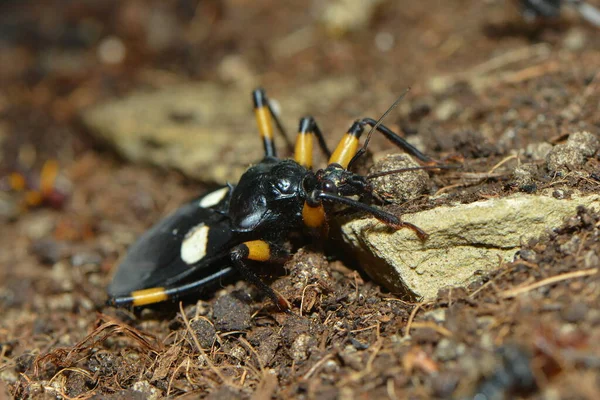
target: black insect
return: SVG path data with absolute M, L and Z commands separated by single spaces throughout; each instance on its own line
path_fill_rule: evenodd
M 261 162 L 249 168 L 241 177 L 237 185 L 228 185 L 208 193 L 186 204 L 145 232 L 132 247 L 119 267 L 108 290 L 113 305 L 145 305 L 172 299 L 198 291 L 210 283 L 237 270 L 249 281 L 270 297 L 280 309 L 288 309 L 288 303 L 260 279 L 248 264 L 252 262 L 283 262 L 290 258 L 284 246 L 292 234 L 317 235 L 326 231 L 328 214 L 334 205 L 342 205 L 368 213 L 393 229 L 410 228 L 424 241 L 427 234 L 414 225 L 404 222 L 397 216 L 368 204 L 365 200 L 371 197 L 372 188 L 367 178 L 348 170 L 360 156 L 364 154 L 372 133 L 378 131 L 395 144 L 425 163 L 435 164 L 434 160 L 423 154 L 379 121 L 368 118 L 355 121 L 332 154 L 328 149 L 320 129 L 312 117 L 304 117 L 300 121 L 293 159 L 277 159 L 273 138 L 273 119 L 284 137 L 284 131 L 263 90 L 259 89 L 253 92 L 256 120 L 264 144 L 265 156 Z M 329 160 L 327 167 L 313 171 L 311 164 L 314 138 Z M 367 126 L 371 128 L 363 146 L 359 148 L 359 138 Z

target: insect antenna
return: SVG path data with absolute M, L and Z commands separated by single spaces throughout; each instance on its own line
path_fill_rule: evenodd
M 363 145 L 357 152 L 350 161 L 348 165 L 348 168 L 361 156 L 365 153 L 373 133 L 382 123 L 383 121 L 389 114 L 393 109 L 397 107 L 400 102 L 412 88 L 407 87 L 398 97 L 394 102 L 384 113 L 377 121 L 372 127 L 368 133 Z
M 424 166 L 408 167 L 390 170 L 370 174 L 365 177 L 367 179 L 372 179 L 381 177 L 393 174 L 406 172 L 420 170 L 426 170 L 449 169 L 460 169 L 461 165 L 450 164 L 448 165 L 428 165 Z
M 383 210 L 347 197 L 339 196 L 331 193 L 321 192 L 316 195 L 322 200 L 346 205 L 357 210 L 366 212 L 387 225 L 395 229 L 408 228 L 414 231 L 421 240 L 427 240 L 428 234 L 418 227 L 410 223 L 401 221 L 399 217 Z

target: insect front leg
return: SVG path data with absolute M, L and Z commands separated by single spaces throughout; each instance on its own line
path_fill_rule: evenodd
M 231 259 L 235 267 L 240 271 L 244 278 L 270 297 L 273 302 L 280 310 L 289 311 L 289 304 L 286 299 L 274 291 L 271 287 L 264 283 L 252 269 L 248 267 L 247 262 L 250 261 L 279 263 L 283 263 L 291 258 L 289 253 L 277 245 L 263 240 L 255 240 L 242 243 L 234 247 L 230 253 Z

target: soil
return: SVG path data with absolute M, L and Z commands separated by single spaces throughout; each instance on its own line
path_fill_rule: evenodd
M 600 216 L 584 208 L 542 239 L 524 244 L 514 262 L 500 264 L 496 273 L 481 276 L 477 285 L 443 290 L 433 302 L 406 303 L 367 279 L 359 270 L 312 247 L 302 248 L 269 283 L 293 305 L 290 313 L 281 313 L 250 284 L 236 279 L 184 302 L 133 310 L 106 307 L 106 290 L 113 269 L 136 237 L 169 211 L 206 188 L 176 172 L 128 163 L 83 129 L 79 119 L 83 109 L 139 89 L 163 87 L 175 82 L 206 80 L 230 82 L 250 72 L 274 97 L 331 75 L 351 75 L 360 79 L 362 90 L 327 115 L 309 108 L 329 137 L 339 137 L 354 117 L 379 116 L 408 85 L 413 89 L 385 122 L 437 159 L 463 162 L 460 171 L 431 171 L 437 190 L 448 194 L 436 203 L 465 202 L 551 188 L 557 197 L 598 191 L 600 183 L 597 153 L 550 170 L 542 157 L 531 156 L 542 143 L 561 144 L 578 131 L 600 134 L 599 90 L 600 34 L 566 9 L 559 19 L 525 22 L 510 2 L 481 0 L 380 2 L 365 25 L 345 33 L 319 24 L 319 11 L 302 1 L 191 1 L 67 1 L 25 2 L 0 0 L 0 125 L 2 190 L 0 200 L 0 398 L 152 398 L 169 397 L 252 398 L 510 398 L 595 399 L 600 397 Z M 21 170 L 35 187 L 45 159 L 58 160 L 62 179 L 42 207 L 25 207 L 25 194 L 8 190 L 8 173 Z M 374 138 L 371 151 L 390 149 L 384 139 Z M 403 208 L 412 212 L 427 206 L 416 201 Z M 255 124 L 249 112 L 249 132 Z

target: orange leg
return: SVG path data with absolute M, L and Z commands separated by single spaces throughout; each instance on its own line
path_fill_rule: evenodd
M 285 251 L 274 245 L 263 240 L 255 240 L 242 243 L 231 250 L 231 259 L 236 267 L 248 281 L 254 285 L 264 293 L 268 295 L 279 309 L 285 311 L 289 311 L 289 304 L 285 298 L 276 292 L 259 278 L 254 271 L 247 266 L 247 260 L 262 262 L 268 262 L 283 263 L 289 258 L 289 254 Z
M 329 164 L 337 164 L 341 166 L 345 169 L 347 169 L 351 161 L 358 151 L 359 145 L 359 139 L 364 129 L 362 124 L 355 122 L 341 140 L 331 156 L 329 160 Z
M 262 89 L 258 89 L 253 92 L 254 107 L 255 115 L 260 135 L 263 141 L 264 148 L 266 157 L 276 157 L 276 150 L 274 142 L 272 118 L 268 103 L 268 100 L 265 93 Z

